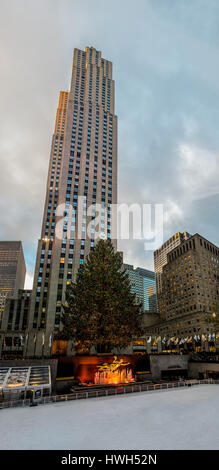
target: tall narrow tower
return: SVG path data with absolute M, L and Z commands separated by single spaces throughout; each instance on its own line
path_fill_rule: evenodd
M 25 353 L 26 356 L 49 356 L 51 352 L 54 331 L 60 328 L 61 306 L 65 298 L 66 287 L 75 277 L 79 267 L 83 262 L 99 236 L 112 238 L 112 220 L 111 205 L 117 203 L 117 117 L 114 113 L 114 103 L 115 99 L 114 82 L 112 78 L 112 63 L 101 57 L 101 53 L 92 47 L 86 47 L 84 51 L 75 49 L 74 53 L 70 91 L 60 92 L 59 103 L 56 117 L 55 130 L 52 140 L 42 230 L 37 253 L 35 272 Z M 99 226 L 95 227 L 98 214 Z M 115 245 L 117 240 L 112 240 Z

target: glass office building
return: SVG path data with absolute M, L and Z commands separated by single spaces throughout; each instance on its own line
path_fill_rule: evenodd
M 139 303 L 142 303 L 144 311 L 151 312 L 157 312 L 156 299 L 156 289 L 155 272 L 142 268 L 138 267 L 134 269 L 133 265 L 124 264 L 124 268 L 128 274 L 131 286 L 131 291 L 136 294 L 137 300 L 138 298 Z

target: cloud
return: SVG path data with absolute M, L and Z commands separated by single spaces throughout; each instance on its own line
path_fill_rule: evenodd
M 23 239 L 29 280 L 33 273 L 38 239 L 40 235 L 51 141 L 59 91 L 69 87 L 73 48 L 91 45 L 102 51 L 103 56 L 113 61 L 116 86 L 116 110 L 118 117 L 119 202 L 164 204 L 165 216 L 164 235 L 165 239 L 177 231 L 199 232 L 214 242 L 218 242 L 218 182 L 219 162 L 218 158 L 219 140 L 218 126 L 219 118 L 219 88 L 218 84 L 219 66 L 218 58 L 219 38 L 217 19 L 219 14 L 219 3 L 213 0 L 201 0 L 173 2 L 169 0 L 163 2 L 148 0 L 138 0 L 137 5 L 131 1 L 82 0 L 78 2 L 70 0 L 19 0 L 9 0 L 1 4 L 0 35 L 1 69 L 0 156 L 1 163 L 0 186 L 1 239 Z M 153 268 L 153 253 L 144 251 L 144 241 L 119 241 L 119 248 L 123 250 L 126 262 L 140 266 Z
M 181 158 L 180 173 L 181 173 L 182 187 L 184 191 L 185 198 L 189 198 L 190 200 L 207 198 L 207 197 L 215 194 L 219 194 L 218 164 L 219 157 L 218 153 L 214 153 L 196 146 L 190 146 L 185 143 L 179 145 L 179 153 Z

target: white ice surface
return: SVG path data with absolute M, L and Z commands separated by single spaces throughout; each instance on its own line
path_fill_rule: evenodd
M 162 391 L 137 393 L 129 395 L 106 397 L 44 405 L 33 407 L 4 409 L 0 411 L 0 449 L 64 449 L 68 450 L 83 449 L 142 449 L 146 450 L 163 449 L 219 449 L 219 385 L 201 385 L 181 389 Z

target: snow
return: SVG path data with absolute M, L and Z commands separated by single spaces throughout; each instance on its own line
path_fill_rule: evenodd
M 146 392 L 120 396 L 105 397 L 53 404 L 41 405 L 34 407 L 4 409 L 0 411 L 0 449 L 61 449 L 72 450 L 93 449 L 142 449 L 146 450 L 163 449 L 219 449 L 219 385 L 200 385 L 188 388 L 163 390 L 154 392 Z

